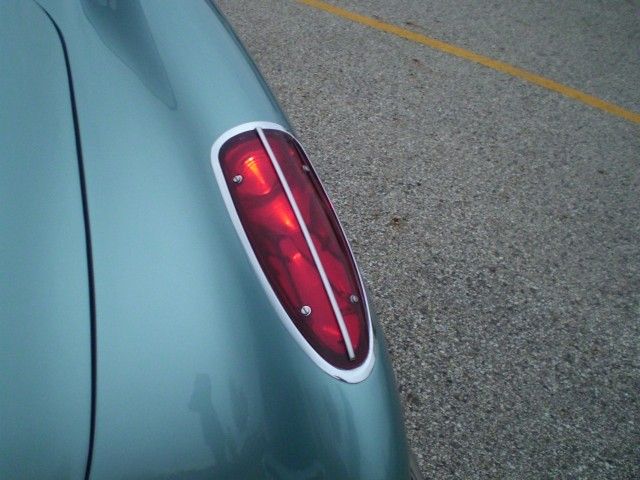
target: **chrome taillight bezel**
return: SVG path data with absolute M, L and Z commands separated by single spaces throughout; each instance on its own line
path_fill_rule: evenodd
M 352 369 L 344 369 L 336 367 L 323 358 L 312 346 L 298 329 L 280 301 L 263 270 L 245 231 L 235 206 L 221 167 L 219 155 L 221 149 L 227 141 L 241 134 L 249 131 L 276 130 L 283 132 L 292 138 L 304 153 L 307 162 L 311 164 L 306 153 L 300 143 L 292 133 L 282 126 L 273 122 L 258 121 L 241 124 L 228 130 L 218 137 L 211 147 L 211 163 L 215 179 L 225 205 L 238 237 L 257 276 L 269 300 L 278 316 L 285 327 L 309 358 L 325 372 L 335 378 L 350 383 L 357 383 L 366 379 L 372 371 L 375 359 L 374 354 L 374 338 L 369 303 L 360 272 L 354 258 L 353 264 L 356 277 L 362 288 L 362 298 L 366 320 L 366 324 L 368 339 L 368 351 L 364 360 L 360 365 Z M 353 253 L 339 221 L 336 216 L 338 226 L 341 230 L 352 258 Z

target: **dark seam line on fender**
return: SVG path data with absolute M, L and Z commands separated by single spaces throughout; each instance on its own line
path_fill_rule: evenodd
M 91 374 L 92 378 L 91 389 L 91 412 L 90 433 L 85 475 L 85 480 L 89 480 L 93 454 L 96 413 L 96 390 L 97 368 L 96 333 L 96 317 L 94 276 L 92 246 L 87 193 L 78 117 L 72 76 L 66 43 L 59 27 L 46 10 L 40 6 L 52 23 L 56 30 L 62 45 L 65 61 L 70 93 L 71 106 L 75 133 L 75 143 L 76 147 L 81 191 L 82 198 L 88 271 L 91 335 Z

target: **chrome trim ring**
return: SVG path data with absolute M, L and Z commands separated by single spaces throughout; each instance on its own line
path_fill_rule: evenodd
M 220 149 L 231 138 L 248 131 L 255 130 L 266 149 L 304 233 L 315 261 L 317 254 L 301 216 L 282 173 L 270 147 L 262 131 L 266 129 L 283 131 L 293 138 L 304 153 L 306 160 L 310 162 L 304 149 L 294 135 L 279 124 L 268 122 L 259 121 L 242 124 L 228 130 L 215 140 L 211 149 L 211 163 L 214 175 L 226 207 L 236 231 L 251 264 L 271 304 L 285 327 L 308 356 L 324 371 L 333 377 L 349 383 L 358 383 L 366 379 L 373 369 L 374 361 L 374 342 L 370 308 L 366 292 L 358 266 L 354 259 L 355 272 L 358 281 L 362 288 L 363 301 L 369 338 L 369 349 L 363 363 L 356 368 L 347 370 L 337 368 L 325 360 L 308 342 L 297 328 L 285 310 L 273 289 L 261 267 L 242 225 L 231 196 L 220 165 L 219 157 Z M 354 356 L 352 345 L 341 314 L 339 310 L 337 316 L 350 358 Z M 326 292 L 331 292 L 330 298 L 334 312 L 337 307 L 330 285 Z M 351 248 L 338 218 L 337 223 L 343 234 L 351 255 L 353 255 Z M 322 277 L 323 271 L 321 263 L 315 263 Z M 326 288 L 328 281 L 325 274 L 322 278 Z

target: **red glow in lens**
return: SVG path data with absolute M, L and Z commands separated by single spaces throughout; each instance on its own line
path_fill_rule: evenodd
M 281 131 L 268 129 L 263 132 L 293 196 L 334 296 L 353 348 L 354 358 L 349 358 L 347 346 L 328 293 L 300 223 L 266 149 L 256 131 L 249 131 L 233 137 L 222 146 L 219 155 L 221 169 L 242 225 L 260 265 L 276 295 L 294 324 L 313 348 L 327 361 L 338 368 L 351 369 L 361 365 L 367 356 L 369 348 L 368 323 L 362 299 L 363 293 L 350 250 L 327 197 L 316 175 L 298 144 L 291 136 Z M 306 316 L 303 307 L 311 307 Z

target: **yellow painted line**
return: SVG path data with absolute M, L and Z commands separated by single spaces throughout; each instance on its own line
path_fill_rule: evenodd
M 545 88 L 622 118 L 635 123 L 640 123 L 640 114 L 605 101 L 599 98 L 528 71 L 498 60 L 487 57 L 468 50 L 389 23 L 383 22 L 370 17 L 337 7 L 320 0 L 297 0 L 298 2 L 329 13 L 397 36 L 429 47 L 479 64 L 503 73 L 511 75 Z

